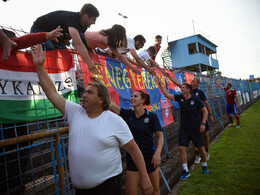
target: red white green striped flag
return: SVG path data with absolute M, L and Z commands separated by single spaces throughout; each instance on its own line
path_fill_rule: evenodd
M 61 114 L 52 104 L 47 98 L 39 84 L 38 77 L 32 61 L 32 56 L 22 52 L 17 52 L 16 55 L 11 55 L 9 59 L 4 61 L 0 61 L 0 124 L 4 124 L 39 120 L 61 116 Z M 44 64 L 49 75 L 55 85 L 57 90 L 62 96 L 71 101 L 79 103 L 75 74 L 73 55 L 74 54 L 67 50 L 58 50 L 56 51 L 50 51 L 46 52 L 46 60 Z

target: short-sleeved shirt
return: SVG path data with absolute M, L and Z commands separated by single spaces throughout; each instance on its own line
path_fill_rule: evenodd
M 193 95 L 187 100 L 185 100 L 182 94 L 180 95 L 174 95 L 175 101 L 178 101 L 180 107 L 181 119 L 181 129 L 199 129 L 201 124 L 201 114 L 200 116 L 201 110 L 204 106 L 203 102 Z
M 142 51 L 137 55 L 144 61 L 151 59 L 151 58 L 147 50 L 144 50 Z
M 235 105 L 236 104 L 235 99 L 235 98 L 237 94 L 235 90 L 233 89 L 229 89 L 229 90 L 226 88 L 224 88 L 226 94 L 226 98 L 227 104 L 230 104 Z
M 121 54 L 123 55 L 128 53 L 130 49 L 134 49 L 135 51 L 134 39 L 128 37 L 127 40 L 127 47 L 123 47 L 117 48 L 117 51 Z M 104 49 L 101 49 L 101 52 L 110 52 L 112 51 L 108 48 Z
M 158 53 L 161 47 L 161 45 L 157 43 L 154 45 L 156 52 L 157 53 L 153 56 L 152 57 L 153 60 L 155 60 L 156 56 Z
M 144 157 L 144 158 L 149 160 L 153 158 L 152 157 L 156 149 L 153 137 L 153 134 L 157 131 L 162 131 L 162 127 L 161 126 L 158 118 L 157 115 L 145 109 L 145 113 L 137 119 L 133 110 L 121 109 L 120 116 L 123 118 L 128 125 L 133 135 L 135 141 L 139 147 Z M 127 153 L 126 158 L 127 158 L 131 157 Z
M 133 139 L 131 132 L 125 121 L 119 116 L 109 111 L 103 111 L 98 117 L 92 118 L 88 117 L 85 109 L 81 106 L 67 100 L 65 108 L 65 114 L 64 118 L 68 120 L 69 126 L 69 142 L 68 153 L 70 172 L 72 183 L 76 188 L 83 189 L 89 189 L 94 188 L 108 179 L 121 173 L 122 171 L 122 163 L 121 158 L 120 145 L 124 145 Z
M 120 54 L 124 54 L 128 53 L 130 49 L 135 49 L 133 50 L 137 49 L 135 47 L 135 43 L 134 39 L 128 37 L 127 40 L 127 47 L 125 47 L 127 48 L 123 47 L 117 49 Z
M 63 29 L 62 34 L 63 32 L 63 36 L 59 37 L 59 41 L 61 41 L 65 39 L 69 39 L 70 40 L 71 38 L 69 34 L 68 27 L 73 27 L 79 31 L 79 34 L 84 33 L 87 29 L 87 27 L 82 27 L 81 24 L 81 20 L 80 13 L 78 12 L 63 11 L 61 10 L 62 11 L 57 11 L 51 12 L 36 19 L 37 20 L 33 23 L 33 27 L 39 31 L 45 32 L 49 32 L 55 29 L 59 26 Z
M 203 101 L 207 100 L 205 93 L 201 90 L 197 88 L 192 90 L 192 94 L 202 101 L 205 102 Z M 208 123 L 208 119 L 206 122 L 206 130 L 210 130 L 210 127 Z M 203 112 L 201 112 L 201 119 L 202 121 L 203 113 Z
M 201 90 L 197 88 L 192 90 L 192 94 L 196 96 L 198 98 L 204 102 L 206 100 L 207 100 L 205 93 Z

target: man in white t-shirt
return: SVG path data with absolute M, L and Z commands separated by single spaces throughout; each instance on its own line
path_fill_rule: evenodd
M 138 54 L 140 58 L 150 66 L 153 66 L 160 70 L 163 74 L 164 73 L 166 72 L 151 58 L 156 54 L 156 50 L 154 46 L 150 46 L 147 50 L 144 50 L 142 51 Z
M 139 169 L 141 190 L 146 194 L 153 194 L 153 188 L 147 173 L 143 157 L 137 145 L 133 139 L 132 135 L 127 125 L 122 118 L 112 112 L 108 111 L 110 103 L 110 98 L 108 90 L 101 82 L 95 81 L 90 82 L 87 87 L 82 98 L 81 105 L 71 102 L 62 97 L 57 91 L 53 83 L 47 73 L 44 66 L 45 54 L 42 50 L 41 44 L 37 46 L 33 52 L 33 60 L 39 79 L 42 88 L 48 98 L 53 104 L 64 116 L 68 120 L 69 126 L 69 163 L 71 180 L 76 189 L 76 194 L 88 194 L 93 195 L 110 194 L 121 195 L 121 178 L 122 166 L 120 148 L 121 144 L 130 154 Z
M 145 38 L 141 35 L 136 35 L 134 38 L 134 39 L 128 37 L 127 40 L 127 45 L 126 47 L 122 47 L 117 49 L 119 53 L 125 56 L 129 62 L 139 67 L 141 67 L 147 70 L 150 74 L 155 75 L 155 73 L 153 69 L 146 65 L 146 64 L 138 55 L 136 51 L 142 48 L 146 42 Z M 109 54 L 107 55 L 111 57 L 111 52 L 108 48 L 103 50 L 99 49 L 100 52 L 97 53 L 103 55 Z M 132 56 L 134 60 L 131 59 L 130 55 Z

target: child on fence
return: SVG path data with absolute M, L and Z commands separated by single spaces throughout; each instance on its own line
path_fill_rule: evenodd
M 155 41 L 156 43 L 154 45 L 156 51 L 154 55 L 152 57 L 153 60 L 155 61 L 156 56 L 158 53 L 161 47 L 162 37 L 161 35 L 157 35 L 156 37 L 155 35 Z

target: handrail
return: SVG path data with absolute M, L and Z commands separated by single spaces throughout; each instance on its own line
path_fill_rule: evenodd
M 0 148 L 6 147 L 8 146 L 17 144 L 29 141 L 38 140 L 36 139 L 47 137 L 60 133 L 65 133 L 69 131 L 69 127 L 65 127 L 63 128 L 62 128 L 50 130 L 45 131 L 21 136 L 13 138 L 11 138 L 3 140 L 0 141 Z

